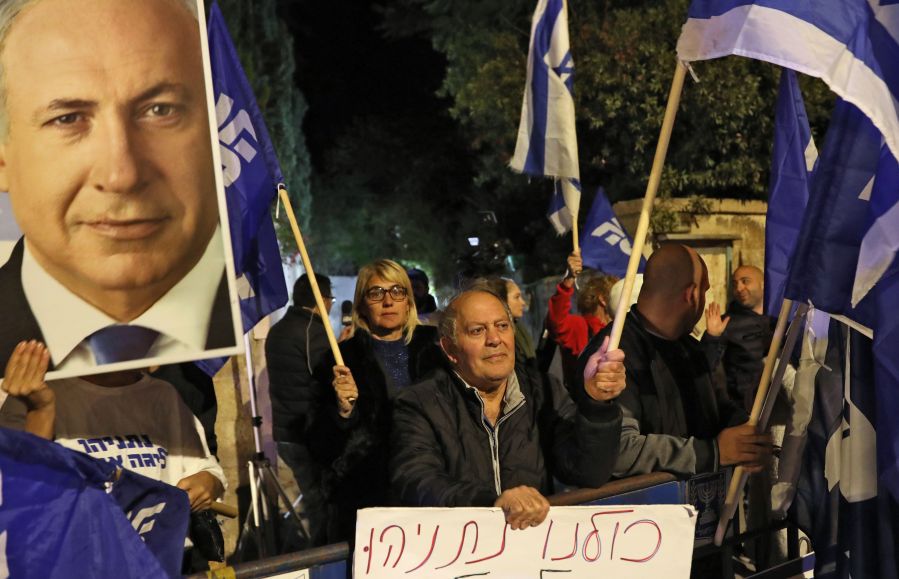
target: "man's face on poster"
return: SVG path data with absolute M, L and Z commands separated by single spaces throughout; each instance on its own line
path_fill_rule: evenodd
M 15 217 L 25 236 L 29 250 L 41 266 L 76 294 L 90 293 L 91 287 L 115 292 L 155 286 L 168 290 L 197 264 L 218 224 L 218 216 L 198 25 L 180 0 L 40 0 L 30 4 L 14 19 L 1 54 L 8 131 L 0 148 L 0 188 L 9 192 Z

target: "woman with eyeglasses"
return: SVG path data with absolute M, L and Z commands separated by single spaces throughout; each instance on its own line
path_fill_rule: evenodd
M 330 428 L 319 441 L 329 451 L 330 477 L 326 493 L 337 523 L 336 536 L 331 537 L 331 541 L 352 540 L 355 527 L 355 511 L 360 508 L 387 505 L 387 445 L 390 427 L 390 400 L 402 389 L 422 379 L 444 363 L 436 328 L 419 324 L 410 280 L 404 268 L 392 260 L 382 259 L 366 265 L 359 270 L 353 306 L 353 336 L 339 345 L 346 365 L 333 367 L 334 407 L 325 410 Z

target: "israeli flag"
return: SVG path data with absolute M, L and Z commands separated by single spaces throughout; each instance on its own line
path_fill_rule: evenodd
M 777 317 L 784 297 L 784 287 L 789 270 L 789 262 L 797 241 L 801 220 L 796 218 L 804 214 L 809 195 L 809 183 L 818 159 L 818 152 L 812 137 L 796 73 L 788 68 L 782 72 L 776 110 L 768 205 L 766 221 L 765 252 L 765 310 L 769 316 Z
M 574 67 L 569 45 L 567 14 L 567 3 L 563 0 L 540 0 L 533 18 L 528 61 L 527 80 L 515 153 L 510 164 L 513 169 L 530 175 L 579 178 L 579 172 L 573 96 L 573 79 Z
M 894 261 L 899 245 L 899 163 L 885 145 L 881 150 L 881 154 L 876 173 L 871 184 L 869 207 L 869 225 L 861 243 L 852 294 L 852 306 L 857 306 L 881 278 Z
M 870 336 L 878 321 L 871 293 L 853 303 L 853 293 L 857 291 L 854 273 L 859 267 L 862 245 L 866 237 L 870 242 L 878 233 L 871 234 L 872 224 L 879 221 L 873 216 L 883 214 L 876 208 L 894 205 L 899 197 L 899 190 L 888 180 L 890 173 L 885 167 L 896 162 L 883 144 L 883 137 L 870 120 L 854 105 L 838 99 L 827 133 L 819 162 L 811 182 L 809 199 L 790 264 L 784 295 L 796 301 L 810 302 L 817 308 L 855 323 Z M 870 246 L 869 251 L 888 253 L 888 248 L 881 247 L 876 250 Z
M 894 443 L 880 433 L 893 418 L 881 409 L 883 402 L 875 374 L 875 356 L 871 339 L 820 312 L 809 321 L 805 353 L 815 358 L 801 368 L 797 380 L 810 381 L 812 388 L 803 388 L 804 394 L 797 400 L 804 422 L 802 426 L 806 438 L 792 511 L 797 523 L 810 537 L 816 554 L 815 577 L 827 579 L 862 577 L 893 579 L 899 578 L 899 554 L 895 548 L 899 530 L 899 504 L 883 481 L 883 465 L 879 464 L 884 444 Z M 793 470 L 799 457 L 782 455 L 781 470 Z M 790 438 L 789 425 L 784 450 Z
M 577 219 L 580 200 L 579 171 L 573 95 L 573 80 L 574 68 L 569 42 L 566 0 L 540 0 L 533 17 L 527 69 L 527 79 L 516 148 L 510 166 L 515 170 L 529 175 L 556 177 L 555 192 L 551 206 L 550 220 L 560 235 L 571 229 L 571 221 Z M 555 208 L 560 199 L 564 199 L 567 215 Z
M 586 220 L 585 228 L 580 241 L 583 265 L 619 277 L 625 276 L 632 249 L 632 240 L 619 222 L 602 187 L 600 187 L 597 192 L 591 208 Z M 642 273 L 645 261 L 642 257 L 638 271 Z
M 817 0 L 813 2 L 798 2 L 794 0 L 693 0 L 677 46 L 678 57 L 685 61 L 703 60 L 734 54 L 771 62 L 822 79 L 844 100 L 857 106 L 881 132 L 895 157 L 899 157 L 899 28 L 899 3 L 895 0 Z
M 558 235 L 562 235 L 572 229 L 572 223 L 577 214 L 575 211 L 574 216 L 569 208 L 572 202 L 576 208 L 578 206 L 581 193 L 581 183 L 576 179 L 561 178 L 563 179 L 555 179 L 553 194 L 547 212 L 547 218 L 553 226 Z

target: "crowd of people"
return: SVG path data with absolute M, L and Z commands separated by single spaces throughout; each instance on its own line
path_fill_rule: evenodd
M 270 331 L 265 344 L 277 454 L 291 470 L 301 490 L 312 546 L 353 540 L 357 509 L 375 506 L 500 506 L 513 530 L 541 524 L 557 484 L 595 488 L 611 479 L 662 470 L 684 478 L 740 464 L 752 472 L 764 471 L 772 451 L 772 439 L 746 422 L 771 335 L 771 320 L 761 313 L 763 275 L 759 269 L 744 265 L 734 272 L 734 301 L 723 316 L 717 305 L 705 306 L 709 272 L 700 255 L 688 246 L 669 244 L 656 249 L 647 262 L 640 291 L 624 322 L 619 349 L 607 349 L 613 310 L 610 295 L 617 278 L 584 270 L 578 253 L 568 256 L 566 271 L 548 302 L 545 330 L 564 362 L 557 376 L 538 363 L 533 339 L 520 321 L 527 305 L 516 282 L 503 278 L 472 279 L 440 309 L 430 293 L 426 275 L 384 258 L 359 269 L 348 329 L 340 335 L 341 365 L 336 362 L 324 328 L 329 313 L 318 311 L 309 276 L 302 275 L 293 286 L 292 304 Z M 75 449 L 85 436 L 145 436 L 170 453 L 168 467 L 140 471 L 186 490 L 193 509 L 205 509 L 224 492 L 225 480 L 205 432 L 214 428 L 214 397 L 210 424 L 208 396 L 178 367 L 159 369 L 155 375 L 132 371 L 46 382 L 48 352 L 40 342 L 27 341 L 16 347 L 7 366 L 2 389 L 9 395 L 0 412 L 0 425 L 21 428 Z M 335 301 L 328 276 L 315 276 L 327 311 Z M 700 342 L 690 334 L 705 312 L 707 333 Z
M 527 305 L 515 281 L 499 277 L 470 279 L 444 306 L 419 318 L 418 304 L 436 304 L 420 270 L 407 271 L 394 260 L 380 260 L 362 267 L 356 282 L 351 336 L 339 344 L 344 364 L 337 365 L 327 343 L 322 318 L 310 296 L 308 276 L 297 280 L 289 313 L 271 329 L 266 346 L 277 441 L 304 494 L 314 545 L 353 539 L 356 509 L 374 506 L 496 506 L 504 509 L 508 523 L 516 530 L 542 522 L 557 484 L 595 488 L 614 478 L 664 470 L 684 478 L 740 464 L 753 473 L 763 471 L 772 453 L 772 439 L 747 423 L 749 407 L 771 336 L 769 319 L 761 314 L 761 271 L 744 265 L 734 274 L 734 300 L 723 317 L 719 306 L 704 302 L 709 285 L 707 265 L 692 248 L 671 243 L 658 248 L 648 260 L 637 298 L 627 315 L 619 349 L 606 350 L 613 314 L 611 291 L 618 278 L 584 270 L 579 254 L 573 253 L 549 303 L 544 328 L 563 361 L 561 373 L 551 373 L 538 359 L 534 341 L 521 320 Z M 705 312 L 708 334 L 700 342 L 690 334 Z M 318 283 L 329 296 L 330 280 L 319 274 Z M 723 367 L 726 384 L 717 378 Z
M 295 282 L 292 304 L 265 341 L 277 452 L 299 483 L 312 546 L 353 539 L 357 509 L 375 506 L 500 506 L 514 530 L 541 524 L 549 510 L 547 497 L 563 486 L 599 487 L 611 478 L 663 470 L 685 478 L 739 464 L 754 472 L 763 472 L 772 448 L 772 438 L 745 423 L 771 336 L 771 322 L 761 311 L 763 274 L 746 265 L 734 271 L 734 300 L 723 317 L 717 305 L 707 308 L 707 335 L 699 342 L 689 335 L 704 312 L 709 280 L 705 263 L 693 249 L 672 243 L 658 248 L 647 261 L 641 290 L 627 315 L 619 349 L 609 349 L 607 341 L 621 282 L 600 272 L 585 273 L 580 255 L 573 253 L 549 303 L 544 332 L 561 357 L 561 373 L 549 373 L 539 343 L 521 322 L 528 305 L 517 282 L 504 278 L 472 279 L 439 309 L 426 273 L 383 258 L 359 269 L 353 302 L 344 304 L 339 364 L 324 330 L 328 312 L 319 310 L 307 275 Z M 5 365 L 0 426 L 19 429 L 183 489 L 194 512 L 206 511 L 225 492 L 226 478 L 216 458 L 216 401 L 211 379 L 190 362 L 104 373 L 102 366 L 151 359 L 196 360 L 237 345 L 239 323 L 234 323 L 214 176 L 216 135 L 209 135 L 198 13 L 192 1 L 107 2 L 100 0 L 21 0 L 0 11 L 0 59 L 3 71 L 0 119 L 0 187 L 9 194 L 22 237 L 0 271 L 0 291 L 7 314 L 0 338 L 0 366 Z M 329 278 L 318 275 L 326 311 L 334 304 Z M 120 449 L 140 443 L 145 459 L 130 463 Z M 81 375 L 48 382 L 48 370 Z

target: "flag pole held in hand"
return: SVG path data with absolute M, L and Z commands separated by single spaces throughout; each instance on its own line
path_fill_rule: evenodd
M 779 354 L 781 355 L 781 365 L 788 363 L 786 357 L 794 344 L 800 324 L 795 322 L 791 327 L 790 335 L 787 340 L 787 351 L 781 354 L 781 345 L 783 341 L 786 327 L 793 301 L 789 299 L 785 299 L 782 304 L 773 335 L 748 422 L 749 425 L 757 426 L 759 421 L 768 392 L 772 374 Z M 722 544 L 727 527 L 735 513 L 749 475 L 742 466 L 737 466 L 734 471 L 714 539 L 714 543 L 718 546 Z M 780 372 L 781 379 L 784 373 Z
M 323 319 L 325 331 L 337 365 L 343 366 L 344 364 L 333 329 L 327 319 L 327 313 L 322 295 L 313 271 L 312 266 L 286 188 L 281 184 L 278 188 L 280 198 L 286 213 L 306 271 L 319 313 Z
M 661 175 L 681 95 L 687 67 L 678 60 L 669 94 L 659 139 L 637 227 L 625 277 L 620 300 L 614 318 L 610 337 L 609 350 L 618 349 L 626 314 L 630 304 L 634 282 L 641 260 L 649 226 L 649 220 L 656 194 L 660 183 Z

